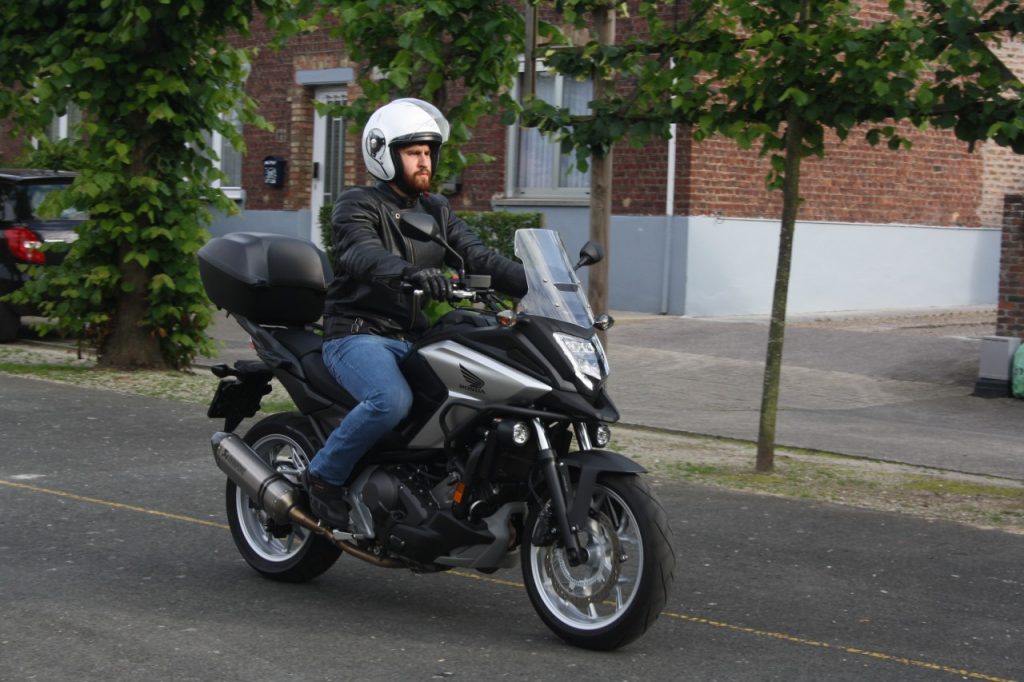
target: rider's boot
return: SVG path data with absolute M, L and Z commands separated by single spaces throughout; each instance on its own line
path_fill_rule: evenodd
M 347 493 L 347 487 L 330 483 L 306 471 L 304 475 L 304 483 L 309 499 L 311 509 L 314 514 L 333 528 L 340 530 L 347 530 L 349 526 L 349 505 L 345 498 Z

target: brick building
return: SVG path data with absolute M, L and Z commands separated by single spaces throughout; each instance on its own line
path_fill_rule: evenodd
M 802 192 L 805 199 L 796 236 L 789 309 L 796 312 L 997 304 L 1003 196 L 1024 193 L 1021 159 L 1001 149 L 982 145 L 972 153 L 946 131 L 913 132 L 913 150 L 896 152 L 872 147 L 856 136 L 830 143 L 825 159 L 805 162 Z M 620 144 L 614 151 L 613 207 L 609 304 L 615 309 L 695 315 L 765 314 L 770 308 L 782 195 L 764 189 L 767 162 L 722 138 L 696 143 L 682 126 L 672 141 L 653 143 L 639 149 Z M 283 51 L 260 50 L 246 84 L 274 131 L 244 130 L 248 150 L 243 157 L 224 149 L 225 169 L 234 180 L 225 189 L 244 209 L 238 216 L 216 220 L 214 233 L 236 230 L 272 231 L 319 239 L 318 211 L 345 187 L 366 182 L 357 135 L 346 130 L 344 122 L 317 115 L 314 101 L 359 97 L 355 79 L 357 65 L 348 60 L 342 45 L 320 32 L 294 38 Z M 477 127 L 472 148 L 496 157 L 496 162 L 468 169 L 450 200 L 457 209 L 541 211 L 548 226 L 559 230 L 572 252 L 588 235 L 588 181 L 586 175 L 559 172 L 567 161 L 535 132 L 506 128 L 494 119 Z M 538 88 L 545 96 L 585 111 L 590 87 L 541 73 Z M 284 161 L 284 183 L 279 187 L 264 183 L 264 160 L 272 157 Z M 267 38 L 258 29 L 249 43 L 262 46 Z M 617 26 L 621 36 L 633 30 L 627 18 Z M 0 161 L 15 154 L 0 145 Z

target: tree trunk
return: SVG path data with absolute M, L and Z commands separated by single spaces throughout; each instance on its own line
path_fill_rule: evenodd
M 606 313 L 608 308 L 610 245 L 611 185 L 612 157 L 610 152 L 606 156 L 592 156 L 591 173 L 590 239 L 600 244 L 605 248 L 606 256 L 604 260 L 588 268 L 589 301 L 595 315 Z M 599 332 L 602 342 L 605 343 L 604 332 Z
M 607 313 L 609 284 L 611 199 L 612 181 L 612 151 L 610 147 L 604 155 L 593 154 L 591 161 L 590 239 L 602 245 L 606 253 L 606 259 L 588 269 L 588 293 L 590 305 L 596 315 Z M 594 17 L 598 41 L 603 45 L 615 44 L 615 11 L 612 5 L 595 10 Z M 614 87 L 614 83 L 595 77 L 594 84 L 594 101 L 602 101 L 605 92 L 611 91 Z M 603 345 L 607 346 L 607 340 L 605 331 L 598 331 L 598 335 Z
M 105 367 L 131 370 L 138 369 L 173 369 L 172 365 L 162 354 L 159 337 L 143 325 L 149 304 L 148 298 L 149 288 L 154 273 L 134 260 L 126 262 L 125 257 L 134 250 L 133 242 L 126 236 L 121 236 L 118 248 L 118 269 L 120 276 L 120 288 L 112 316 L 108 335 L 99 342 L 98 364 Z M 130 173 L 133 178 L 147 175 L 148 159 L 157 157 L 161 139 L 151 133 L 138 135 L 138 139 L 133 149 Z M 125 121 L 129 129 L 140 133 L 149 129 L 144 115 L 136 114 Z M 144 229 L 142 213 L 135 211 L 137 235 L 141 235 Z
M 774 453 L 788 293 L 796 219 L 800 203 L 799 190 L 800 170 L 802 158 L 802 143 L 803 123 L 796 106 L 791 104 L 787 119 L 783 191 L 783 205 L 778 258 L 764 377 L 757 448 L 756 467 L 757 472 L 771 472 L 774 468 Z
M 120 271 L 122 284 L 130 286 L 131 291 L 121 291 L 117 301 L 110 327 L 110 334 L 101 342 L 98 355 L 98 364 L 103 367 L 123 369 L 172 369 L 161 353 L 159 340 L 155 334 L 147 333 L 142 324 L 148 307 L 147 296 L 151 276 L 137 261 L 125 263 L 123 259 L 129 248 L 126 244 L 120 251 Z

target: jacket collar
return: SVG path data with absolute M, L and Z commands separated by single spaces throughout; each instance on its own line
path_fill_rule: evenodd
M 421 195 L 410 197 L 405 196 L 397 192 L 389 183 L 382 181 L 378 181 L 375 186 L 377 190 L 384 194 L 390 201 L 402 208 L 413 208 L 421 197 Z

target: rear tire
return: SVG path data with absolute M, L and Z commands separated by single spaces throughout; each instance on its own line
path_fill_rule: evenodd
M 229 478 L 225 489 L 227 515 L 233 539 L 239 551 L 250 566 L 267 578 L 279 581 L 296 583 L 311 580 L 328 570 L 339 558 L 341 550 L 327 540 L 295 524 L 277 525 L 263 512 Z M 303 470 L 317 450 L 314 444 L 316 440 L 306 419 L 297 413 L 283 413 L 269 416 L 255 424 L 245 435 L 244 441 L 270 465 L 297 486 Z
M 538 510 L 532 510 L 525 529 L 521 555 L 524 579 L 530 599 L 539 616 L 552 631 L 571 644 L 588 649 L 613 650 L 635 640 L 649 628 L 664 607 L 673 577 L 675 558 L 666 513 L 640 476 L 605 474 L 599 477 L 592 496 L 588 523 L 576 533 L 580 543 L 588 552 L 587 562 L 572 567 L 560 539 L 547 546 L 533 546 L 534 528 L 542 516 Z

